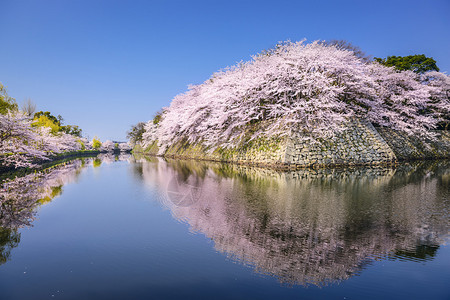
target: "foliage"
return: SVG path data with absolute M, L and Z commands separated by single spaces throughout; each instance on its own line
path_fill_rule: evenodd
M 38 119 L 42 116 L 44 116 L 59 127 L 60 125 L 61 127 L 61 123 L 59 119 L 53 115 L 48 111 L 45 112 L 41 111 L 40 111 L 36 113 L 35 112 L 33 120 L 34 119 Z
M 15 99 L 9 96 L 5 87 L 0 83 L 0 114 L 7 114 L 8 111 L 17 111 L 18 109 L 17 103 L 16 103 Z
M 80 126 L 74 125 L 61 125 L 59 131 L 64 132 L 67 134 L 73 135 L 74 136 L 81 137 L 82 135 L 82 129 L 78 127 Z
M 48 111 L 44 112 L 40 111 L 34 114 L 34 119 L 37 120 L 43 120 L 40 122 L 38 121 L 37 124 L 39 126 L 44 126 L 51 127 L 53 133 L 59 132 L 63 132 L 74 136 L 81 137 L 82 133 L 82 129 L 81 129 L 76 125 L 63 125 L 63 119 L 61 115 L 59 115 L 56 117 Z
M 20 113 L 14 113 L 10 112 L 4 115 L 0 115 L 0 163 L 7 166 L 12 165 L 16 167 L 28 167 L 33 166 L 32 159 L 48 159 L 48 152 L 57 152 L 58 150 L 55 140 L 49 134 L 49 129 L 34 128 L 31 124 L 31 121 L 24 115 Z
M 81 146 L 81 150 L 84 150 L 82 151 L 86 150 L 86 146 L 84 142 L 79 139 L 77 139 L 77 141 L 80 145 Z
M 144 122 L 140 122 L 135 125 L 132 126 L 131 130 L 127 132 L 127 138 L 134 144 L 138 142 L 142 141 L 143 134 L 145 131 L 145 127 L 144 129 L 145 124 Z
M 36 167 L 35 160 L 47 160 L 51 155 L 65 151 L 77 151 L 81 149 L 81 145 L 74 136 L 60 132 L 52 132 L 52 126 L 36 126 L 36 120 L 32 121 L 27 115 L 20 112 L 9 112 L 4 115 L 0 115 L 0 163 L 5 166 L 24 167 Z M 47 122 L 54 125 L 54 123 L 48 120 L 46 116 L 42 115 L 39 118 L 44 125 Z
M 437 67 L 436 62 L 433 58 L 428 58 L 424 54 L 420 55 L 400 56 L 389 56 L 386 58 L 374 58 L 375 61 L 385 66 L 390 67 L 394 67 L 400 71 L 405 71 L 409 70 L 419 74 L 422 74 L 429 71 L 435 71 L 439 72 L 439 68 Z
M 261 129 L 254 132 L 251 140 L 262 134 L 268 136 L 280 136 L 289 135 L 291 129 L 299 129 L 303 134 L 304 139 L 333 137 L 337 133 L 345 130 L 347 121 L 352 118 L 361 118 L 380 125 L 403 131 L 411 135 L 432 136 L 429 130 L 435 128 L 449 110 L 448 99 L 442 96 L 442 86 L 432 86 L 423 80 L 423 76 L 410 71 L 399 71 L 358 57 L 353 50 L 348 50 L 341 45 L 314 42 L 310 44 L 288 41 L 258 55 L 248 62 L 243 62 L 213 74 L 210 79 L 199 85 L 190 86 L 187 92 L 176 96 L 165 110 L 157 124 L 151 120 L 145 126 L 143 137 L 143 147 L 158 140 L 161 145 L 170 145 L 187 136 L 189 142 L 201 140 L 206 146 L 221 144 L 231 146 L 242 140 L 243 129 L 252 124 L 260 124 Z M 447 75 L 439 73 L 442 78 L 448 79 Z
M 153 124 L 157 125 L 160 121 L 161 121 L 163 112 L 162 110 L 158 112 L 157 112 L 154 117 L 153 120 Z
M 102 146 L 102 144 L 98 138 L 96 137 L 94 137 L 92 141 L 92 145 L 93 149 L 97 150 L 101 148 L 100 147 Z
M 13 98 L 9 97 L 4 87 L 0 82 L 0 164 L 4 166 L 23 167 L 35 167 L 39 161 L 48 159 L 55 154 L 68 151 L 78 151 L 84 146 L 75 135 L 81 136 L 81 130 L 76 126 L 69 125 L 65 126 L 61 126 L 62 116 L 55 117 L 49 112 L 45 112 L 41 111 L 33 115 L 36 106 L 29 99 L 22 107 L 23 111 L 19 111 L 17 104 Z
M 55 134 L 60 131 L 60 125 L 59 127 L 57 119 L 56 122 L 52 119 L 47 116 L 47 115 L 42 114 L 38 116 L 40 117 L 35 117 L 33 122 L 32 125 L 38 127 L 47 127 L 51 129 L 51 133 L 54 134 Z

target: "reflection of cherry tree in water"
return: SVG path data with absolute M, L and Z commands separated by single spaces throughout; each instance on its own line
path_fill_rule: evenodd
M 24 227 L 30 226 L 35 217 L 35 210 L 38 206 L 49 202 L 55 197 L 62 193 L 62 186 L 77 179 L 83 167 L 89 163 L 91 159 L 86 158 L 78 160 L 70 161 L 52 168 L 36 173 L 29 174 L 25 176 L 8 180 L 2 183 L 0 191 L 0 264 L 4 263 L 9 259 L 11 249 L 17 246 L 20 241 L 20 234 L 17 229 Z
M 202 197 L 202 191 L 203 185 L 201 171 L 194 168 L 190 168 L 184 167 L 180 161 L 174 163 L 180 167 L 175 171 L 167 165 L 161 157 L 143 157 L 138 155 L 134 155 L 130 158 L 133 162 L 132 167 L 133 174 L 137 179 L 141 180 L 146 184 L 153 185 L 157 182 L 159 187 L 164 187 L 164 192 L 159 200 L 169 207 L 174 206 L 186 207 L 194 204 L 198 199 Z M 149 177 L 157 179 L 155 180 L 149 180 Z M 159 168 L 154 168 L 155 165 L 159 165 Z
M 0 227 L 0 265 L 5 263 L 6 262 L 10 259 L 11 251 L 13 248 L 17 247 L 20 241 L 20 233 L 17 232 L 17 229 L 13 229 Z
M 201 185 L 197 177 L 193 176 L 189 176 L 188 178 L 183 178 L 183 176 L 176 176 L 175 174 L 169 182 L 167 188 L 167 195 L 168 199 L 172 204 L 176 206 L 187 207 L 193 205 L 201 196 Z
M 277 277 L 280 281 L 290 284 L 312 284 L 321 285 L 346 279 L 356 274 L 375 258 L 418 260 L 431 259 L 440 245 L 448 238 L 449 221 L 448 210 L 450 206 L 447 190 L 442 182 L 449 172 L 448 165 L 433 165 L 421 164 L 407 165 L 394 169 L 316 170 L 302 170 L 294 172 L 280 173 L 268 170 L 230 165 L 204 164 L 204 168 L 200 167 L 201 163 L 192 164 L 169 161 L 169 165 L 161 161 L 156 164 L 144 164 L 142 169 L 144 181 L 163 182 L 177 175 L 188 174 L 191 182 L 196 175 L 201 193 L 194 203 L 189 206 L 168 205 L 174 217 L 190 224 L 191 230 L 202 233 L 214 241 L 216 249 L 233 259 L 254 267 L 257 272 Z
M 69 162 L 57 166 L 37 173 L 28 174 L 28 175 L 3 182 L 0 194 L 0 203 L 1 207 L 0 216 L 0 226 L 12 228 L 17 228 L 30 225 L 34 217 L 34 208 L 39 205 L 50 201 L 61 193 L 61 189 L 63 185 L 75 181 L 82 168 L 91 159 L 83 159 Z
M 121 152 L 119 154 L 111 153 L 107 152 L 109 153 L 103 153 L 99 154 L 97 158 L 94 161 L 94 166 L 99 166 L 103 163 L 107 164 L 119 161 L 128 161 L 131 156 L 129 153 L 125 153 Z

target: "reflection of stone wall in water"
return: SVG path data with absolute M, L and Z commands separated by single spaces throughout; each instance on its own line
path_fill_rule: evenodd
M 175 218 L 188 222 L 193 230 L 204 234 L 214 240 L 216 249 L 237 260 L 255 267 L 258 272 L 278 277 L 280 281 L 292 284 L 306 284 L 311 283 L 319 285 L 348 278 L 360 270 L 371 258 L 398 255 L 418 257 L 416 247 L 435 248 L 441 244 L 450 227 L 448 217 L 444 212 L 449 208 L 448 191 L 441 185 L 444 177 L 449 176 L 448 165 L 424 164 L 404 165 L 397 169 L 391 168 L 315 170 L 307 169 L 286 173 L 265 169 L 251 168 L 242 166 L 171 161 L 167 163 L 161 161 L 143 164 L 143 179 L 149 184 L 162 185 L 175 176 L 197 185 L 201 190 L 198 200 L 189 207 L 180 207 L 166 199 L 165 203 L 171 210 Z

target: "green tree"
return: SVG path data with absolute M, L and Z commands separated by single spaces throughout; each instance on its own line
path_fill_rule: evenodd
M 157 125 L 161 120 L 163 115 L 163 110 L 159 110 L 161 111 L 158 111 L 155 115 L 153 119 L 153 124 Z
M 429 71 L 440 71 L 436 64 L 436 61 L 432 58 L 427 57 L 423 54 L 419 55 L 401 56 L 389 56 L 386 58 L 374 58 L 374 60 L 383 65 L 390 67 L 394 67 L 398 70 L 402 71 L 409 70 L 417 73 L 422 74 Z
M 33 122 L 32 125 L 38 127 L 47 127 L 51 128 L 51 133 L 55 134 L 60 131 L 60 127 L 57 122 L 50 118 L 45 115 L 40 115 L 39 117 L 35 117 Z
M 62 125 L 64 126 L 60 126 L 60 131 L 76 136 L 81 137 L 82 133 L 82 129 L 78 128 L 80 127 L 76 125 Z
M 60 115 L 56 116 L 56 117 L 49 112 L 48 111 L 44 112 L 40 111 L 34 114 L 34 120 L 47 119 L 51 122 L 57 126 L 57 131 L 67 133 L 65 134 L 70 134 L 79 137 L 83 136 L 82 135 L 82 129 L 78 128 L 80 127 L 76 125 L 63 125 L 63 117 Z M 52 126 L 46 126 L 48 127 L 52 127 L 52 132 L 54 131 Z
M 77 141 L 81 146 L 81 150 L 86 150 L 85 144 L 79 139 Z
M 127 132 L 127 137 L 132 143 L 136 143 L 140 141 L 142 141 L 142 136 L 145 131 L 145 127 L 144 129 L 145 124 L 144 122 L 140 122 L 135 125 L 132 126 L 131 130 Z
M 54 123 L 59 126 L 61 126 L 61 123 L 59 119 L 53 115 L 48 111 L 44 112 L 42 111 L 40 111 L 34 114 L 34 120 L 39 119 L 39 117 L 44 116 L 50 120 Z
M 102 143 L 100 141 L 97 137 L 94 137 L 92 141 L 92 147 L 97 150 L 101 147 Z
M 6 87 L 4 87 L 0 82 L 0 114 L 6 114 L 9 110 L 16 111 L 18 110 L 18 106 L 15 99 L 9 96 L 7 93 Z

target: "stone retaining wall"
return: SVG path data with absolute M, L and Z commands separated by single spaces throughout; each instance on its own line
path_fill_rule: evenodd
M 328 140 L 317 140 L 313 142 L 305 142 L 301 137 L 299 132 L 293 132 L 289 137 L 281 138 L 268 138 L 262 137 L 244 140 L 241 144 L 233 148 L 217 146 L 213 147 L 206 147 L 200 143 L 191 143 L 183 140 L 163 148 L 155 141 L 144 149 L 138 145 L 133 151 L 152 155 L 158 155 L 171 158 L 204 160 L 263 166 L 286 169 L 294 169 L 306 167 L 312 167 L 393 164 L 400 160 L 407 160 L 441 158 L 450 158 L 450 135 L 449 131 L 439 132 L 436 141 L 426 141 L 386 128 L 375 128 L 370 122 L 358 120 L 352 120 L 345 131 Z
M 439 159 L 446 158 L 450 158 L 450 131 L 436 131 L 437 135 L 436 140 L 426 140 L 415 137 L 387 128 L 377 128 L 380 134 L 394 152 L 398 160 Z
M 294 164 L 304 166 L 354 165 L 365 165 L 372 164 L 391 163 L 396 161 L 396 156 L 389 146 L 380 135 L 371 123 L 357 120 L 353 120 L 345 131 L 332 139 L 323 141 L 320 143 L 303 143 L 299 134 L 294 133 L 288 143 L 285 161 L 290 164 Z
M 266 138 L 260 138 L 244 142 L 236 147 L 229 147 L 227 148 L 218 146 L 214 148 L 204 146 L 200 143 L 190 143 L 186 141 L 181 141 L 173 144 L 163 151 L 163 157 L 186 159 L 193 159 L 214 161 L 240 163 L 245 164 L 270 166 L 273 167 L 284 167 L 286 164 L 285 159 L 286 139 Z

